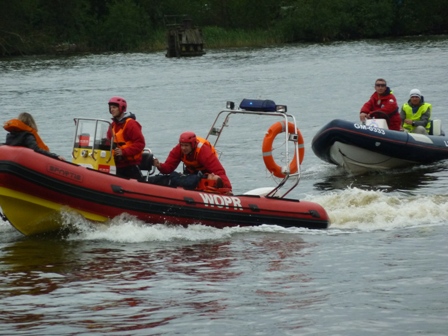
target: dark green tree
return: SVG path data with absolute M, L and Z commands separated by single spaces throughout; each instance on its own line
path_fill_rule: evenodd
M 150 38 L 151 34 L 151 26 L 149 18 L 143 10 L 132 0 L 124 0 L 120 1 L 116 0 L 108 6 L 108 15 L 90 32 L 92 39 L 93 45 L 98 44 L 100 48 L 105 48 L 109 50 L 120 51 L 127 51 L 137 47 L 140 42 Z
M 155 31 L 165 30 L 165 15 L 185 15 L 192 19 L 194 25 L 202 27 L 213 27 L 218 33 L 215 38 L 224 37 L 226 31 L 241 31 L 251 32 L 261 30 L 270 33 L 266 36 L 280 36 L 283 42 L 313 41 L 326 41 L 426 34 L 440 34 L 448 32 L 448 0 L 433 0 L 429 3 L 417 0 L 268 0 L 72 0 L 0 0 L 0 56 L 36 53 L 52 52 L 59 44 L 71 44 L 84 47 L 77 50 L 108 51 L 125 51 L 136 50 L 144 46 L 150 46 Z

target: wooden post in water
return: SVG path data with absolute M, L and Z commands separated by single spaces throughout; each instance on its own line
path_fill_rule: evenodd
M 167 28 L 166 38 L 167 44 L 167 50 L 166 57 L 182 57 L 201 56 L 205 54 L 204 47 L 204 41 L 201 29 L 192 25 L 192 20 L 185 16 L 165 15 L 165 24 Z M 181 23 L 176 22 L 179 17 L 183 19 Z M 168 22 L 168 20 L 175 21 L 173 22 Z

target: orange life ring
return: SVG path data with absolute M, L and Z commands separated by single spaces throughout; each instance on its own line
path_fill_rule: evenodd
M 281 133 L 285 131 L 285 121 L 280 121 L 273 124 L 268 130 L 264 138 L 262 146 L 263 158 L 266 168 L 275 176 L 283 179 L 286 175 L 282 171 L 282 167 L 277 165 L 272 155 L 272 148 L 273 142 L 276 136 Z M 297 134 L 298 138 L 299 150 L 299 163 L 301 164 L 303 160 L 304 156 L 304 142 L 302 134 L 298 128 L 295 129 L 293 122 L 288 122 L 288 133 L 293 134 Z M 291 174 L 298 172 L 297 161 L 297 152 L 295 152 L 294 156 L 289 165 L 289 170 Z

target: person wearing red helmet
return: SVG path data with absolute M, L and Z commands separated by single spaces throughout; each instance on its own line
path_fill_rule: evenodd
M 230 192 L 232 187 L 229 179 L 227 176 L 224 168 L 219 160 L 215 149 L 208 140 L 197 136 L 194 132 L 189 131 L 181 134 L 179 138 L 179 142 L 170 152 L 165 162 L 161 164 L 158 159 L 154 159 L 154 166 L 163 174 L 172 174 L 182 161 L 184 165 L 184 170 L 183 175 L 194 175 L 200 177 L 196 180 L 196 184 L 203 185 L 199 183 L 201 177 L 206 177 L 210 180 L 222 181 L 222 188 L 226 189 Z M 171 175 L 171 181 L 175 182 L 180 180 L 175 176 Z M 186 187 L 185 183 L 177 182 L 181 186 Z M 217 188 L 221 187 L 220 182 L 216 182 Z M 192 179 L 183 179 L 190 181 Z
M 112 116 L 112 124 L 107 133 L 107 138 L 114 140 L 114 156 L 117 169 L 117 176 L 126 178 L 141 179 L 141 173 L 138 166 L 141 162 L 142 158 L 142 153 L 145 146 L 145 140 L 141 130 L 141 126 L 135 119 L 135 115 L 130 112 L 127 112 L 127 103 L 125 99 L 121 97 L 115 96 L 108 101 L 109 108 L 109 112 Z

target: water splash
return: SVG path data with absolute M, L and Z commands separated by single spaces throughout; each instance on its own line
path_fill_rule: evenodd
M 310 230 L 302 228 L 285 228 L 273 225 L 264 225 L 253 227 L 232 227 L 220 229 L 202 225 L 198 223 L 192 223 L 187 227 L 176 225 L 168 225 L 164 223 L 148 224 L 132 216 L 125 214 L 112 219 L 106 223 L 94 223 L 73 212 L 67 211 L 62 214 L 64 226 L 69 232 L 65 239 L 70 240 L 103 240 L 124 243 L 184 241 L 193 242 L 228 239 L 236 235 L 251 233 L 279 233 L 303 235 L 328 235 L 385 230 L 393 230 L 416 227 L 426 227 L 436 225 L 444 225 L 448 212 L 448 195 L 415 195 L 392 193 L 380 190 L 365 190 L 355 187 L 349 187 L 343 190 L 327 192 L 323 195 L 308 195 L 304 199 L 323 205 L 332 220 L 329 230 Z M 16 231 L 6 222 L 1 222 L 0 231 L 4 234 L 12 234 Z
M 364 190 L 354 187 L 350 187 L 340 191 L 330 192 L 324 195 L 308 197 L 314 202 L 321 204 L 327 211 L 332 221 L 331 229 L 353 229 L 361 231 L 389 230 L 401 228 L 444 224 L 448 213 L 448 196 L 444 195 L 428 195 L 402 196 L 398 194 L 392 194 L 379 190 Z

